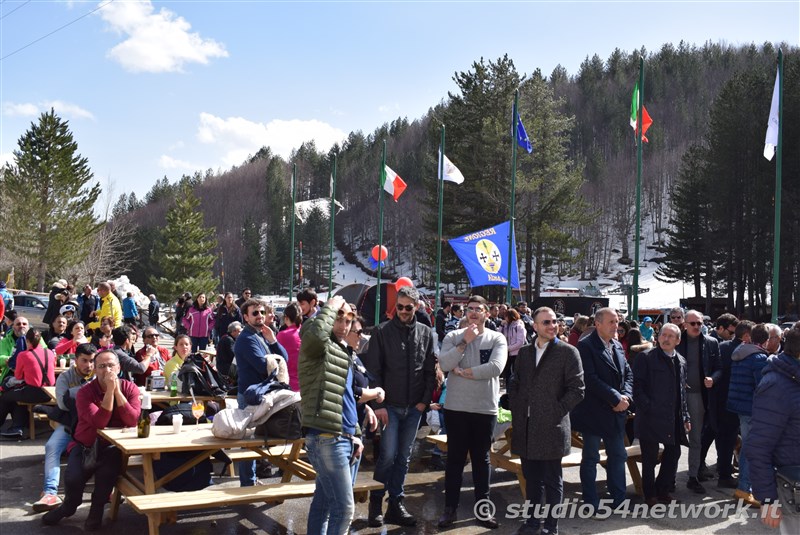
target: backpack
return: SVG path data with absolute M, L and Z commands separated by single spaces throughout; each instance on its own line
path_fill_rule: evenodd
M 200 354 L 192 354 L 186 358 L 178 373 L 178 380 L 181 385 L 181 393 L 184 395 L 190 395 L 192 391 L 195 396 L 207 396 L 224 398 L 230 388 L 229 384 L 219 374 L 216 369 L 209 365 Z

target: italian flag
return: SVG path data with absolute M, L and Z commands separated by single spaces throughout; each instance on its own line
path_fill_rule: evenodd
M 397 173 L 384 164 L 384 171 L 381 178 L 382 180 L 384 190 L 393 196 L 394 201 L 397 202 L 400 197 L 406 189 L 407 185 Z
M 630 119 L 630 124 L 634 131 L 635 136 L 638 129 L 638 114 L 640 94 L 638 83 L 638 80 L 633 91 L 631 106 Z M 642 141 L 649 142 L 645 134 L 653 122 L 646 109 L 643 105 L 642 107 L 642 127 L 641 131 Z

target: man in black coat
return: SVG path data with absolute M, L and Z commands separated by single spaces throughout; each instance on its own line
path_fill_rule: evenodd
M 699 494 L 705 494 L 705 489 L 700 482 L 700 473 L 702 442 L 702 429 L 707 415 L 712 429 L 717 430 L 717 409 L 716 386 L 722 377 L 718 342 L 714 338 L 702 334 L 703 314 L 695 310 L 689 310 L 685 316 L 684 326 L 685 330 L 677 350 L 687 361 L 687 401 L 692 423 L 692 429 L 689 433 L 688 483 L 686 487 Z
M 600 460 L 600 441 L 604 441 L 607 458 L 607 485 L 615 508 L 625 500 L 626 484 L 625 464 L 627 459 L 624 438 L 628 409 L 633 401 L 633 377 L 620 343 L 615 338 L 619 320 L 615 310 L 607 307 L 598 310 L 595 315 L 595 330 L 577 343 L 584 371 L 585 397 L 572 411 L 570 416 L 573 429 L 582 433 L 584 442 L 580 470 L 583 500 L 597 509 L 599 502 L 596 486 L 597 465 Z
M 686 396 L 686 361 L 675 349 L 681 338 L 680 330 L 676 325 L 666 324 L 658 335 L 659 346 L 644 354 L 637 357 L 634 369 L 634 383 L 633 390 L 637 405 L 634 423 L 635 434 L 640 443 L 642 455 L 642 482 L 645 500 L 649 507 L 659 503 L 670 504 L 674 499 L 669 493 L 677 471 L 681 444 L 689 445 L 685 433 L 690 432 L 691 426 Z M 658 462 L 659 443 L 664 445 L 658 477 L 655 479 L 655 467 Z
M 550 506 L 541 533 L 557 533 L 557 518 L 553 516 L 553 507 L 563 502 L 563 481 L 561 459 L 571 451 L 571 434 L 569 413 L 584 397 L 583 373 L 580 356 L 577 349 L 557 338 L 557 319 L 553 310 L 544 306 L 533 313 L 534 329 L 537 335 L 533 344 L 524 346 L 520 350 L 513 373 L 509 381 L 508 392 L 514 427 L 511 443 L 511 452 L 520 456 L 522 470 L 526 480 L 526 499 L 536 505 L 541 504 L 544 493 L 545 504 Z M 517 533 L 522 535 L 539 533 L 541 520 L 537 515 L 531 515 Z

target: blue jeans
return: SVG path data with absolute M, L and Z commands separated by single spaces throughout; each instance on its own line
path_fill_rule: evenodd
M 371 492 L 371 497 L 382 499 L 387 490 L 391 499 L 404 497 L 404 482 L 408 469 L 412 448 L 422 414 L 415 406 L 407 407 L 386 406 L 389 418 L 386 428 L 382 430 L 380 446 L 380 456 L 373 476 L 375 480 L 385 484 L 384 489 Z
M 240 461 L 237 465 L 240 481 L 240 486 L 244 487 L 249 486 L 253 486 L 257 483 L 256 470 L 256 460 L 251 461 Z M 246 401 L 245 401 L 243 392 L 237 392 L 237 400 L 239 409 L 244 409 L 247 405 Z
M 347 534 L 353 517 L 355 508 L 352 488 L 358 466 L 351 467 L 350 461 L 354 448 L 353 442 L 348 438 L 340 436 L 334 437 L 324 437 L 316 433 L 309 433 L 306 438 L 305 445 L 309 459 L 316 472 L 316 483 L 314 495 L 308 514 L 307 531 L 308 535 L 342 535 Z
M 603 440 L 607 457 L 606 469 L 607 473 L 607 487 L 613 501 L 613 508 L 625 501 L 626 489 L 626 482 L 625 465 L 627 458 L 624 442 L 624 431 L 603 437 L 585 434 L 583 436 L 582 458 L 580 468 L 580 476 L 582 487 L 583 501 L 597 508 L 599 504 L 599 499 L 596 488 L 597 465 L 600 460 L 600 441 Z
M 751 492 L 751 483 L 749 475 L 749 462 L 744 454 L 744 446 L 746 443 L 751 427 L 751 416 L 739 414 L 740 432 L 743 447 L 739 457 L 739 468 L 738 485 L 737 489 L 747 492 Z
M 66 450 L 67 446 L 72 439 L 70 435 L 66 432 L 66 428 L 62 425 L 58 425 L 48 440 L 45 446 L 44 490 L 44 494 L 49 494 L 56 495 L 58 491 L 60 475 L 60 460 L 62 455 Z

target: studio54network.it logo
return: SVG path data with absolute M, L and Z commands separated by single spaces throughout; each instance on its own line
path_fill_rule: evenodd
M 697 519 L 702 518 L 711 520 L 730 517 L 755 519 L 766 516 L 773 509 L 765 507 L 759 512 L 740 499 L 735 503 L 726 503 L 690 504 L 673 501 L 667 504 L 659 503 L 652 506 L 642 503 L 632 503 L 627 499 L 614 509 L 612 499 L 602 499 L 596 508 L 575 498 L 571 498 L 554 506 L 547 504 L 534 504 L 528 500 L 522 503 L 509 503 L 506 507 L 504 518 L 509 519 L 544 519 L 551 516 L 557 519 L 607 519 L 613 515 L 622 518 L 645 519 Z M 487 520 L 497 515 L 497 507 L 491 499 L 482 499 L 474 504 L 473 514 L 479 520 Z

